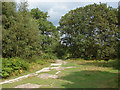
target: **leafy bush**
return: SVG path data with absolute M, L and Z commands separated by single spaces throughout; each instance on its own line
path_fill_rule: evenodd
M 17 74 L 22 73 L 22 70 L 28 70 L 30 68 L 28 62 L 25 61 L 19 58 L 2 58 L 2 73 L 0 73 L 0 74 L 3 78 L 7 78 L 8 77 L 13 73 L 16 75 L 19 75 Z

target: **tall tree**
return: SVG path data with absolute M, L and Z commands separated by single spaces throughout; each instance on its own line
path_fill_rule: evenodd
M 103 59 L 107 57 L 110 58 L 117 55 L 116 54 L 115 48 L 118 42 L 118 32 L 119 34 L 118 28 L 118 24 L 117 26 L 118 21 L 117 17 L 118 13 L 117 9 L 115 9 L 111 7 L 107 7 L 107 6 L 108 5 L 104 4 L 99 3 L 101 4 L 96 4 L 88 5 L 84 7 L 81 7 L 71 11 L 61 18 L 60 23 L 59 21 L 60 25 L 58 28 L 61 32 L 61 36 L 63 36 L 61 40 L 62 43 L 68 47 L 73 58 L 74 57 L 79 57 L 99 59 Z
M 53 53 L 54 51 L 55 46 L 56 48 L 56 41 L 57 43 L 59 39 L 58 32 L 55 26 L 49 21 L 46 19 L 49 17 L 47 12 L 45 12 L 45 13 L 41 11 L 37 8 L 36 9 L 32 9 L 31 11 L 31 15 L 32 15 L 34 19 L 36 19 L 39 26 L 38 27 L 41 32 L 42 37 L 41 40 L 42 38 L 41 44 L 43 52 L 48 53 Z
M 12 2 L 11 3 L 9 2 L 3 2 L 2 5 L 2 47 L 3 57 L 9 56 L 12 55 L 10 51 L 11 51 L 12 47 L 11 42 L 12 44 L 10 36 L 11 38 L 12 34 L 11 36 L 12 33 L 10 34 L 11 31 L 10 30 L 9 31 L 10 27 L 14 27 L 11 25 L 15 24 L 16 18 L 17 17 L 16 10 L 16 3 Z
M 7 3 L 9 2 L 6 2 L 2 4 L 3 6 L 2 14 L 3 16 L 2 23 L 3 21 L 3 42 L 2 40 L 3 44 L 2 46 L 3 48 L 3 57 L 26 57 L 24 58 L 32 57 L 34 55 L 39 55 L 40 53 L 40 48 L 41 50 L 39 43 L 40 45 L 40 37 L 38 29 L 38 26 L 35 20 L 32 18 L 27 9 L 27 3 L 25 2 L 21 3 L 19 8 L 17 12 L 16 8 L 16 4 L 13 2 Z

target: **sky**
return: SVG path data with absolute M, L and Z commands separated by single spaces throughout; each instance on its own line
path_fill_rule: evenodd
M 118 6 L 118 4 L 119 0 L 24 0 L 28 2 L 28 9 L 38 8 L 42 11 L 44 12 L 48 12 L 48 16 L 51 16 L 47 19 L 50 21 L 56 26 L 60 25 L 59 24 L 59 21 L 61 17 L 62 16 L 69 12 L 71 10 L 73 10 L 79 7 L 81 7 L 85 6 L 89 4 L 98 3 L 99 5 L 99 2 L 103 3 L 107 3 L 108 6 L 112 6 L 113 8 L 117 8 Z M 23 0 L 14 0 L 18 2 L 21 1 L 25 1 Z

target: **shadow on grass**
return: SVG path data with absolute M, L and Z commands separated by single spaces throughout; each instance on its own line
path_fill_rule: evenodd
M 89 70 L 85 71 L 87 70 L 84 71 L 74 72 L 66 76 L 62 77 L 61 78 L 61 79 L 66 80 L 69 82 L 66 84 L 62 84 L 62 86 L 64 86 L 66 88 L 118 88 L 118 75 L 117 73 L 113 73 L 100 71 L 87 71 Z

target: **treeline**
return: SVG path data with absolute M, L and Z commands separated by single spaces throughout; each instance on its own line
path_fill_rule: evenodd
M 101 4 L 96 4 L 88 5 L 84 7 L 77 8 L 74 10 L 69 11 L 66 15 L 62 16 L 62 17 L 59 23 L 60 25 L 58 28 L 61 33 L 62 38 L 61 39 L 61 43 L 63 48 L 66 48 L 63 50 L 67 50 L 65 52 L 63 51 L 67 59 L 68 58 L 75 58 L 94 59 L 103 59 L 107 60 L 109 59 L 113 59 L 117 58 L 118 54 L 119 53 L 117 53 L 119 49 L 118 50 L 119 45 L 118 44 L 120 41 L 120 31 L 118 28 L 118 9 L 113 8 L 109 6 L 108 8 L 106 4 L 103 4 L 99 3 Z
M 119 43 L 118 45 L 120 38 L 120 32 L 118 28 L 118 9 L 113 8 L 109 6 L 108 8 L 106 4 L 98 4 L 86 5 L 88 6 L 78 8 L 74 10 L 69 11 L 66 15 L 62 16 L 59 22 L 59 26 L 57 28 L 49 21 L 46 19 L 49 17 L 47 12 L 45 13 L 39 10 L 38 8 L 29 10 L 27 8 L 27 4 L 26 2 L 22 2 L 22 3 L 18 5 L 14 2 L 3 2 L 2 5 L 2 54 L 4 58 L 13 57 L 28 58 L 32 58 L 38 56 L 39 56 L 44 59 L 65 58 L 74 58 L 95 59 L 113 59 L 117 58 Z
M 2 56 L 5 58 L 17 57 L 24 58 L 32 58 L 38 56 L 39 56 L 44 59 L 52 59 L 56 58 L 55 49 L 55 47 L 59 40 L 58 32 L 55 26 L 50 22 L 46 19 L 49 17 L 47 12 L 45 13 L 39 10 L 38 8 L 29 10 L 27 8 L 27 2 L 23 2 L 18 5 L 14 2 L 3 2 L 2 5 Z

